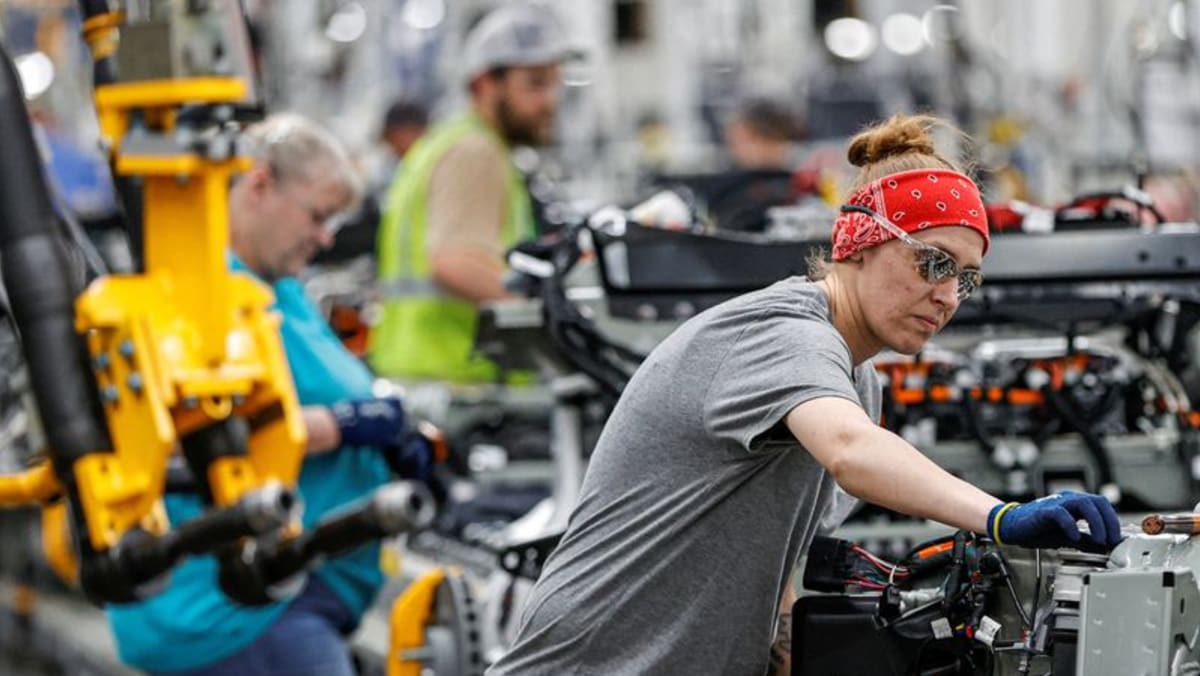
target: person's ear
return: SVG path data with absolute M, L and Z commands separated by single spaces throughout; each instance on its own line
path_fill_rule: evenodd
M 476 99 L 489 107 L 499 97 L 506 80 L 506 74 L 499 72 L 492 71 L 479 75 L 473 84 L 473 93 Z
M 268 165 L 257 163 L 242 176 L 240 180 L 245 182 L 248 193 L 257 199 L 263 198 L 271 187 L 275 179 Z
M 486 98 L 494 85 L 492 81 L 491 74 L 487 73 L 483 73 L 475 77 L 471 82 L 469 86 L 469 91 L 474 99 L 481 100 Z

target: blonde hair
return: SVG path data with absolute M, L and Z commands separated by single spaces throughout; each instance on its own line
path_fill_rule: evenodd
M 849 163 L 861 168 L 853 186 L 853 190 L 888 175 L 904 171 L 920 169 L 946 169 L 963 173 L 965 169 L 938 152 L 933 144 L 932 131 L 936 128 L 943 128 L 965 141 L 966 136 L 951 124 L 934 116 L 897 114 L 886 120 L 864 130 L 851 139 L 847 153 Z
M 851 187 L 852 191 L 890 174 L 917 169 L 944 169 L 964 173 L 967 169 L 936 150 L 931 132 L 938 127 L 963 140 L 967 140 L 967 136 L 948 122 L 930 115 L 896 114 L 884 121 L 868 127 L 851 139 L 847 152 L 849 162 L 860 169 Z M 812 249 L 806 261 L 808 278 L 818 280 L 827 277 L 834 268 L 826 247 Z
M 824 246 L 819 246 L 810 249 L 805 259 L 806 269 L 806 275 L 808 279 L 815 281 L 823 279 L 829 276 L 833 269 L 833 262 L 831 258 L 830 249 Z

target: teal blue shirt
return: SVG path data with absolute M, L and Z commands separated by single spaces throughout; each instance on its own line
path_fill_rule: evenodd
M 235 605 L 218 590 L 215 559 L 211 556 L 189 558 L 172 570 L 167 590 L 141 603 L 108 606 L 107 610 L 121 659 L 136 668 L 155 672 L 188 670 L 205 666 L 237 652 L 257 639 L 285 609 L 286 603 L 254 608 Z M 371 397 L 371 375 L 362 363 L 345 350 L 295 278 L 286 278 L 274 283 L 275 307 L 282 315 L 281 330 L 284 348 L 301 405 L 327 405 L 342 400 Z M 305 457 L 297 487 L 304 502 L 303 523 L 307 528 L 332 509 L 363 497 L 390 479 L 389 467 L 379 452 L 369 447 L 344 447 L 333 452 Z M 325 563 L 315 574 L 337 594 L 356 617 L 362 616 L 383 581 L 378 565 L 379 546 L 375 543 Z M 164 498 L 171 524 L 178 524 L 201 513 L 201 500 L 191 495 L 171 494 Z M 235 270 L 247 271 L 235 258 L 230 266 Z

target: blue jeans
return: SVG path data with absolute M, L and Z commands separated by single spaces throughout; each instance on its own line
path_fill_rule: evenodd
M 334 592 L 314 577 L 310 577 L 303 591 L 265 633 L 244 649 L 215 663 L 202 668 L 156 676 L 356 676 L 345 637 L 358 623 Z

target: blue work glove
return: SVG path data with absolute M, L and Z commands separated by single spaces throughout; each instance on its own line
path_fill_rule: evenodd
M 409 432 L 405 412 L 400 399 L 390 398 L 344 401 L 336 403 L 330 407 L 339 428 L 342 445 L 387 447 L 404 443 Z
M 1008 503 L 995 506 L 989 513 L 987 521 L 988 535 L 999 544 L 1012 544 L 1033 548 L 1073 547 L 1090 551 L 1107 552 L 1123 540 L 1120 523 L 1112 505 L 1104 496 L 1064 491 L 1027 503 Z M 1076 522 L 1082 518 L 1089 526 L 1090 534 L 1081 533 Z
M 441 431 L 427 422 L 420 422 L 411 430 L 402 444 L 382 449 L 393 473 L 401 478 L 421 481 L 428 487 L 437 505 L 445 505 L 448 497 L 449 486 L 444 467 L 438 467 L 448 458 L 448 449 Z
M 340 431 L 342 444 L 356 446 L 372 446 L 378 448 L 388 463 L 393 473 L 402 478 L 425 482 L 437 494 L 441 486 L 434 486 L 433 465 L 441 459 L 435 446 L 439 443 L 431 440 L 429 436 L 440 436 L 440 432 L 432 427 L 428 436 L 419 429 L 425 425 L 410 426 L 401 401 L 395 398 L 380 398 L 368 400 L 345 401 L 332 405 L 331 409 Z
M 410 429 L 401 442 L 397 444 L 386 446 L 382 450 L 387 461 L 394 474 L 404 479 L 411 479 L 428 482 L 435 461 L 433 445 L 421 433 L 414 429 Z

